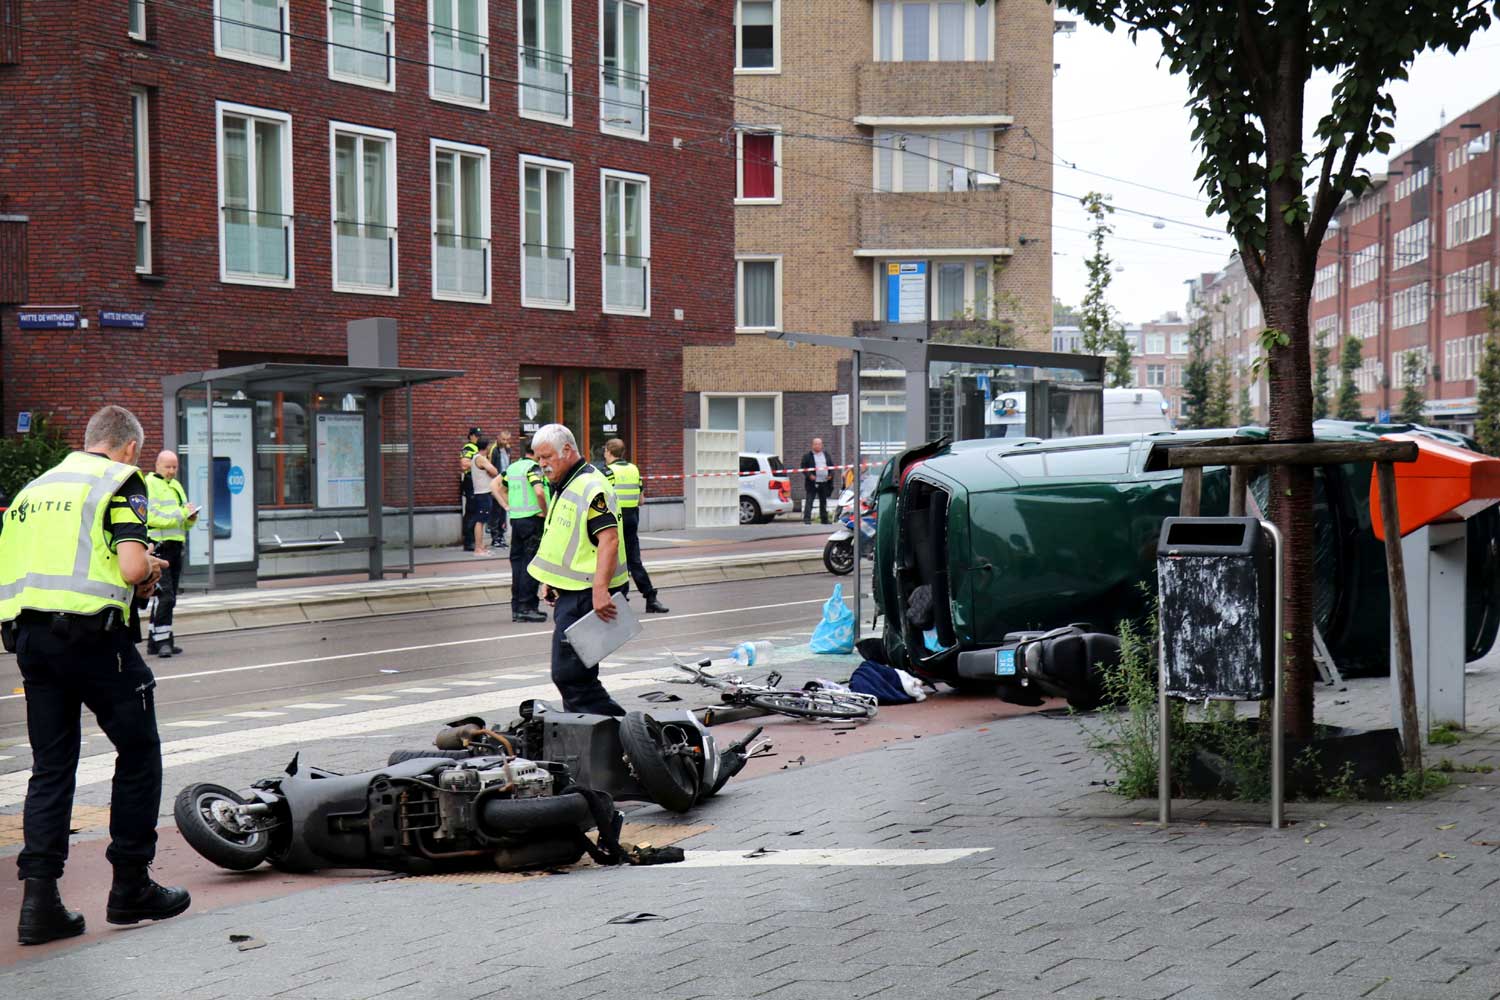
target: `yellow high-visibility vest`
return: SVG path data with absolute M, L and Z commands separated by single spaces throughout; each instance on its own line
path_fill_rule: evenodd
M 639 507 L 642 496 L 642 476 L 639 468 L 632 463 L 622 459 L 608 465 L 603 471 L 612 484 L 618 497 L 620 508 L 627 509 Z
M 187 499 L 181 484 L 175 479 L 169 480 L 153 472 L 145 476 L 148 499 L 148 533 L 151 540 L 157 542 L 177 541 L 185 543 L 188 520 Z
M 597 549 L 588 532 L 587 523 L 590 509 L 596 497 L 603 495 L 609 512 L 616 522 L 617 567 L 608 585 L 612 588 L 622 586 L 629 580 L 618 500 L 604 475 L 589 465 L 575 475 L 562 492 L 550 500 L 541 541 L 537 552 L 526 571 L 537 580 L 563 590 L 574 591 L 591 588 L 597 564 Z

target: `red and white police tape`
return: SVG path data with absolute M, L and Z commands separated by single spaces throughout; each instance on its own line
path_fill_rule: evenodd
M 716 472 L 643 475 L 642 479 L 673 480 L 682 480 L 691 478 L 753 475 L 758 473 L 743 473 L 736 471 Z M 817 471 L 816 467 L 808 468 L 784 468 L 780 470 L 774 470 L 769 474 L 773 477 L 813 473 Z M 852 464 L 830 465 L 823 467 L 830 472 L 854 468 Z M 879 463 L 865 462 L 860 465 L 860 469 L 868 469 Z

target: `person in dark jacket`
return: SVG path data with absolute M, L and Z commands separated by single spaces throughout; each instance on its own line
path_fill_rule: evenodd
M 809 451 L 803 455 L 800 465 L 804 472 L 803 523 L 810 523 L 813 499 L 817 498 L 820 510 L 820 519 L 822 524 L 829 524 L 828 501 L 833 485 L 833 476 L 821 438 L 813 438 Z

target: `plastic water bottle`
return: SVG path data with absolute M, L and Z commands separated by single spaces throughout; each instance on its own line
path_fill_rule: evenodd
M 757 665 L 764 665 L 770 661 L 773 651 L 773 644 L 768 641 L 746 641 L 739 644 L 727 657 L 730 662 L 742 667 Z

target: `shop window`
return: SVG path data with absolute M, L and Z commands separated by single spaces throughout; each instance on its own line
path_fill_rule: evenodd
M 567 426 L 577 438 L 581 453 L 594 461 L 601 460 L 603 444 L 616 436 L 625 442 L 628 456 L 635 457 L 634 419 L 639 382 L 639 373 L 616 370 L 592 370 L 530 366 L 521 366 L 518 383 L 521 440 L 526 443 L 543 424 L 558 422 Z

